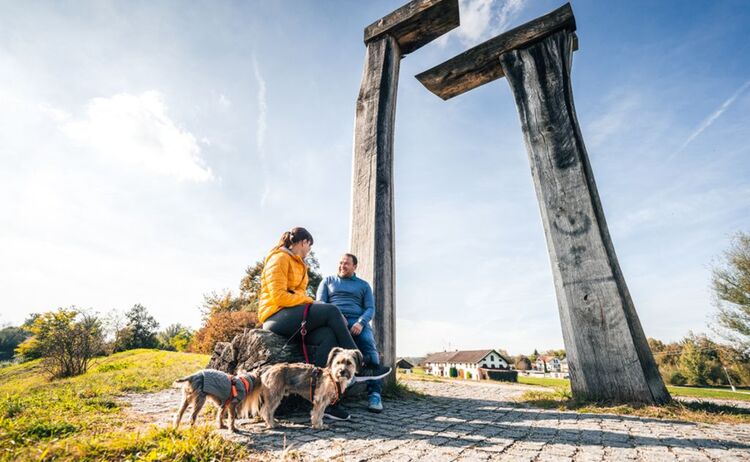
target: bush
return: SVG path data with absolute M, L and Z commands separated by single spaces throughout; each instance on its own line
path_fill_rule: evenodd
M 687 380 L 683 374 L 678 371 L 674 371 L 670 376 L 668 380 L 668 383 L 672 385 L 681 386 L 685 385 L 687 382 Z
M 13 358 L 15 349 L 27 338 L 32 334 L 21 327 L 6 327 L 0 330 L 0 361 L 6 361 Z
M 164 331 L 160 332 L 157 336 L 159 343 L 159 349 L 183 352 L 187 350 L 193 337 L 193 331 L 189 328 L 176 323 L 167 327 Z
M 86 372 L 90 361 L 95 355 L 101 352 L 103 345 L 103 334 L 100 320 L 92 315 L 82 313 L 73 307 L 66 309 L 62 308 L 55 312 L 44 313 L 35 320 L 30 329 L 33 336 L 21 344 L 18 349 L 21 354 L 27 349 L 37 351 L 42 355 L 46 368 L 56 377 L 66 377 L 78 375 Z
M 205 324 L 194 336 L 189 349 L 194 352 L 211 353 L 214 347 L 217 342 L 229 342 L 237 335 L 241 333 L 246 329 L 251 329 L 255 327 L 257 323 L 257 314 L 249 311 L 226 311 L 213 313 L 210 317 L 207 318 Z

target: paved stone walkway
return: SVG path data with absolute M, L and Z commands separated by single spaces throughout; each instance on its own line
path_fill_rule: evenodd
M 605 414 L 583 414 L 525 407 L 512 400 L 528 387 L 468 382 L 432 382 L 408 381 L 409 386 L 428 395 L 425 399 L 384 402 L 387 410 L 381 414 L 368 413 L 364 403 L 347 404 L 354 420 L 330 423 L 326 430 L 317 431 L 310 428 L 309 415 L 297 414 L 280 420 L 281 427 L 269 431 L 260 423 L 240 421 L 240 434 L 225 436 L 248 444 L 253 449 L 266 452 L 270 458 L 300 458 L 296 460 L 385 461 L 474 461 L 489 460 L 536 461 L 600 461 L 604 460 L 681 461 L 750 461 L 750 425 L 709 425 Z

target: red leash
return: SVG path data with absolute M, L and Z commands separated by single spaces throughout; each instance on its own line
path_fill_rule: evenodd
M 309 364 L 310 362 L 306 345 L 305 338 L 307 334 L 306 325 L 306 319 L 308 315 L 309 310 L 312 304 L 306 304 L 303 313 L 303 318 L 300 330 L 302 347 L 304 356 L 305 362 Z

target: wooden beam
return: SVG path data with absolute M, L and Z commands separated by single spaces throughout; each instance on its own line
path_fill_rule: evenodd
M 576 31 L 575 19 L 569 3 L 554 11 L 486 41 L 443 63 L 415 76 L 427 89 L 446 100 L 489 82 L 503 77 L 504 73 L 498 59 L 500 55 L 512 50 L 528 46 L 560 30 Z M 577 40 L 572 48 L 577 50 Z
M 571 30 L 561 30 L 532 45 L 504 53 L 499 59 L 516 101 L 542 217 L 553 274 L 565 346 L 568 355 L 572 392 L 578 398 L 599 401 L 662 403 L 670 400 L 649 347 L 617 259 L 575 112 L 570 77 L 574 39 Z
M 350 249 L 358 258 L 358 276 L 372 285 L 376 308 L 373 323 L 376 345 L 385 366 L 394 367 L 396 356 L 395 273 L 394 256 L 394 200 L 393 157 L 394 129 L 399 69 L 401 56 L 396 39 L 388 34 L 379 39 L 368 43 L 360 91 L 357 99 L 354 137 Z M 386 381 L 396 380 L 394 372 Z
M 458 0 L 414 0 L 373 23 L 364 29 L 364 40 L 365 44 L 378 39 L 385 35 L 389 35 L 395 38 L 401 50 L 402 56 L 412 52 L 440 36 L 453 29 L 459 25 L 459 15 Z

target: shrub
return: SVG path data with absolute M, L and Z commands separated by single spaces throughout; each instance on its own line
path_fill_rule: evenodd
M 683 374 L 678 371 L 674 371 L 669 377 L 668 381 L 671 385 L 682 386 L 686 384 L 687 380 Z
M 14 350 L 27 338 L 32 334 L 21 327 L 6 327 L 0 330 L 0 361 L 4 361 L 12 359 L 14 355 Z
M 226 342 L 230 341 L 237 335 L 241 333 L 246 329 L 254 328 L 257 323 L 257 314 L 249 311 L 226 311 L 214 313 L 207 318 L 204 326 L 196 332 L 190 346 L 190 351 L 205 353 L 212 353 L 214 346 L 217 342 Z
M 44 313 L 36 319 L 30 329 L 33 336 L 18 347 L 23 354 L 24 348 L 31 347 L 40 352 L 44 360 L 43 365 L 56 377 L 66 377 L 78 375 L 87 371 L 90 360 L 103 349 L 103 336 L 101 322 L 95 316 L 82 313 L 73 307 L 66 309 L 62 308 L 55 312 Z
M 177 324 L 172 324 L 158 334 L 159 348 L 166 350 L 183 352 L 187 350 L 194 334 L 190 328 Z

